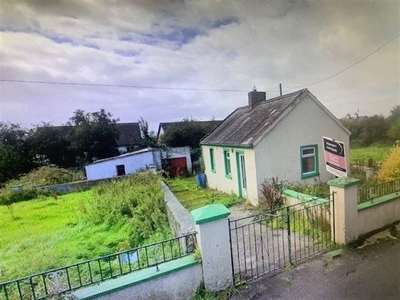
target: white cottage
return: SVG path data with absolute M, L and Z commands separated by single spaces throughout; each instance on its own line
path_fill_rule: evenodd
M 335 177 L 327 172 L 324 163 L 324 157 L 322 141 L 323 136 L 330 137 L 336 140 L 344 142 L 347 162 L 349 166 L 349 139 L 350 133 L 332 113 L 322 105 L 314 95 L 305 88 L 292 93 L 266 100 L 266 93 L 254 90 L 248 93 L 248 105 L 238 108 L 232 113 L 215 129 L 201 141 L 202 150 L 208 186 L 229 193 L 233 193 L 248 199 L 254 204 L 258 204 L 260 186 L 264 180 L 273 177 L 277 177 L 281 180 L 292 182 L 314 183 L 315 180 L 325 182 Z
M 178 147 L 176 148 L 160 149 L 152 148 L 148 148 L 141 150 L 124 154 L 117 156 L 104 159 L 98 160 L 89 165 L 85 166 L 87 180 L 94 180 L 110 178 L 134 173 L 144 169 L 155 168 L 153 169 L 160 170 L 163 166 L 168 165 L 171 175 L 181 175 L 186 172 L 191 173 L 192 169 L 192 164 L 190 154 L 190 147 Z

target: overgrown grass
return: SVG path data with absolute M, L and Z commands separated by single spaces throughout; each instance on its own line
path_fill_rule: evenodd
M 196 176 L 192 176 L 190 177 L 185 177 L 170 179 L 166 182 L 172 191 L 186 209 L 190 211 L 194 209 L 199 208 L 208 204 L 223 204 L 228 207 L 240 202 L 244 200 L 233 194 L 230 195 L 225 193 L 208 188 L 202 188 L 198 186 Z
M 370 147 L 355 148 L 351 148 L 350 151 L 350 160 L 351 164 L 357 164 L 368 165 L 368 160 L 370 160 L 371 159 L 377 163 L 380 163 L 384 161 L 386 157 L 389 153 L 392 148 L 391 146 L 368 146 Z
M 138 246 L 133 244 L 139 240 L 142 244 L 146 244 L 173 237 L 165 218 L 158 218 L 159 212 L 152 215 L 148 211 L 159 197 L 160 184 L 159 179 L 155 179 L 159 189 L 150 186 L 146 193 L 138 183 L 130 189 L 129 199 L 133 199 L 135 187 L 141 188 L 141 193 L 136 192 L 136 198 L 140 197 L 142 206 L 129 205 L 129 214 L 116 217 L 115 210 L 110 210 L 113 214 L 112 222 L 107 216 L 102 221 L 93 216 L 106 216 L 93 211 L 97 203 L 99 190 L 92 190 L 60 196 L 55 199 L 51 197 L 43 197 L 33 200 L 16 203 L 12 205 L 12 214 L 7 206 L 0 206 L 0 226 L 1 230 L 0 241 L 0 282 L 14 279 L 74 263 Z M 111 199 L 118 203 L 118 198 L 106 195 L 106 191 L 115 191 L 115 182 L 107 186 L 102 186 L 104 198 Z M 133 219 L 133 214 L 142 215 L 137 220 Z M 92 210 L 90 214 L 84 213 L 84 208 Z M 121 194 L 117 196 L 125 200 L 125 195 Z M 148 232 L 149 226 L 153 228 L 154 232 Z M 149 196 L 146 201 L 142 194 Z M 135 230 L 139 227 L 144 230 Z M 143 221 L 146 216 L 147 222 Z

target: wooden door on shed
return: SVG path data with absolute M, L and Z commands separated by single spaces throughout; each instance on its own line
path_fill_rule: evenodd
M 162 161 L 163 167 L 164 170 L 168 171 L 170 176 L 173 177 L 182 176 L 186 174 L 187 170 L 187 162 L 185 157 L 180 158 L 163 159 Z

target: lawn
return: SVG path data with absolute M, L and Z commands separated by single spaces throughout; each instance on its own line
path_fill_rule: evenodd
M 202 188 L 197 185 L 197 176 L 192 176 L 190 177 L 186 177 L 170 179 L 167 182 L 167 183 L 171 190 L 179 200 L 186 209 L 190 211 L 203 206 L 210 204 L 216 203 L 223 204 L 228 207 L 240 202 L 244 200 L 233 194 L 228 194 L 208 188 Z
M 373 159 L 376 163 L 380 162 L 380 163 L 384 161 L 386 156 L 388 155 L 392 147 L 390 146 L 368 146 L 370 147 L 356 148 L 351 148 L 350 151 L 350 161 L 353 165 L 355 163 L 360 164 L 367 165 L 369 159 Z
M 118 226 L 108 226 L 104 224 L 85 226 L 85 222 L 80 221 L 79 205 L 81 201 L 86 201 L 91 198 L 91 191 L 76 193 L 60 196 L 56 200 L 50 197 L 13 204 L 13 211 L 12 216 L 7 206 L 0 206 L 0 226 L 1 230 L 0 241 L 0 282 L 18 278 L 24 276 L 71 264 L 101 255 L 116 252 L 119 244 L 129 240 L 130 224 L 126 223 Z

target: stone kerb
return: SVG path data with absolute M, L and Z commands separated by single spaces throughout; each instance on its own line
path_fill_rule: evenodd
M 212 204 L 192 211 L 191 213 L 196 224 L 198 245 L 202 254 L 202 258 L 203 276 L 205 288 L 210 291 L 218 291 L 223 290 L 232 285 L 233 281 L 232 275 L 231 258 L 228 217 L 230 212 L 223 204 Z
M 332 205 L 331 203 L 331 210 L 334 220 L 331 221 L 331 229 L 335 234 L 335 242 L 341 244 L 346 244 L 355 240 L 358 236 L 358 228 L 357 219 L 358 215 L 357 202 L 357 196 L 359 180 L 351 177 L 341 177 L 328 181 L 327 183 L 330 187 L 330 192 L 334 194 L 334 200 Z

